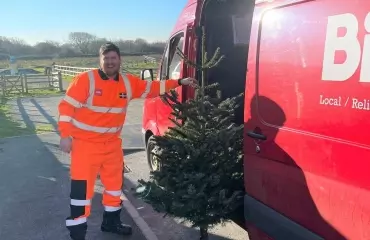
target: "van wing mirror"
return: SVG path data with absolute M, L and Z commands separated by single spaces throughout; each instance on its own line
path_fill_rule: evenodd
M 142 80 L 149 80 L 153 81 L 154 80 L 153 69 L 145 69 L 141 71 L 141 75 L 140 75 Z

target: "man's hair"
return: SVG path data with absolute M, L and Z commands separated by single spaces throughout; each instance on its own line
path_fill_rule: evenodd
M 119 57 L 120 55 L 120 50 L 115 44 L 111 42 L 108 42 L 104 44 L 100 47 L 99 54 L 102 55 L 103 55 L 111 51 L 113 51 L 117 53 Z

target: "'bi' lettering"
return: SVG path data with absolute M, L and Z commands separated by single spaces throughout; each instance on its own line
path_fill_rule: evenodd
M 360 82 L 370 82 L 370 34 L 366 34 L 364 37 L 363 48 L 361 52 L 361 44 L 358 39 L 359 25 L 358 21 L 355 15 L 350 13 L 342 14 L 328 17 L 323 64 L 322 80 L 329 81 L 344 81 L 350 78 L 356 71 L 360 64 Z M 346 60 L 342 63 L 335 63 L 335 55 L 337 51 L 344 51 L 346 54 Z M 363 26 L 367 33 L 370 33 L 370 12 L 365 18 Z M 345 28 L 345 36 L 337 36 L 340 28 Z

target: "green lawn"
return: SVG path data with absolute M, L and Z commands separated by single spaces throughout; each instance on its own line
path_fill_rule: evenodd
M 0 138 L 16 136 L 48 132 L 54 131 L 53 125 L 49 124 L 37 124 L 35 128 L 28 127 L 24 124 L 20 123 L 11 118 L 12 113 L 9 105 L 7 104 L 11 99 L 21 97 L 28 97 L 47 96 L 58 95 L 58 92 L 54 91 L 46 90 L 36 90 L 31 93 L 27 94 L 19 94 L 8 97 L 4 97 L 0 96 Z
M 45 73 L 44 72 L 45 69 L 42 67 L 34 67 L 33 69 L 41 73 Z
M 62 76 L 63 80 L 70 82 L 73 80 L 73 76 L 70 76 L 64 75 Z

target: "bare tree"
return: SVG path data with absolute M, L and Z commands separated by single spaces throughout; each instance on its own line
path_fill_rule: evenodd
M 135 51 L 135 42 L 132 40 L 118 40 L 120 41 L 116 41 L 117 46 L 119 47 L 122 52 L 127 53 L 131 53 Z
M 101 45 L 107 42 L 108 42 L 108 40 L 104 38 L 98 38 L 96 39 L 91 41 L 89 45 L 89 54 L 97 54 L 99 51 L 99 47 L 100 49 Z
M 68 43 L 61 45 L 60 48 L 59 56 L 62 57 L 73 57 L 78 55 L 78 54 L 76 50 L 73 46 L 72 44 Z
M 45 42 L 40 42 L 38 43 L 34 46 L 35 50 L 35 54 L 45 55 L 49 55 L 56 54 L 60 52 L 60 44 L 56 42 L 51 41 L 47 41 Z
M 71 32 L 69 35 L 69 40 L 73 46 L 77 48 L 79 50 L 84 54 L 88 54 L 89 52 L 89 47 L 92 41 L 96 40 L 96 36 L 85 32 Z
M 39 42 L 34 45 L 27 44 L 24 40 L 16 38 L 0 37 L 0 59 L 8 59 L 11 54 L 11 56 L 32 58 L 32 56 L 38 57 L 59 55 L 61 57 L 76 57 L 87 54 L 97 55 L 99 47 L 110 39 L 102 38 L 98 38 L 91 34 L 83 32 L 74 32 L 69 34 L 69 40 L 67 43 L 63 44 L 53 41 L 47 41 Z M 149 43 L 144 39 L 139 38 L 135 40 L 128 40 L 120 39 L 114 41 L 118 46 L 120 48 L 122 55 L 136 53 L 143 53 L 141 54 L 153 53 L 162 54 L 166 43 L 164 42 L 159 42 Z
M 136 52 L 145 52 L 148 46 L 148 42 L 144 39 L 138 38 L 134 41 L 135 45 L 135 48 Z

